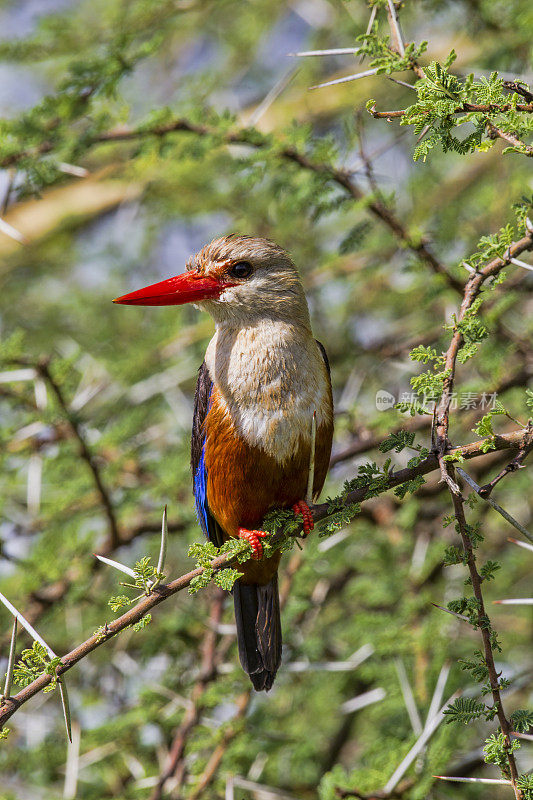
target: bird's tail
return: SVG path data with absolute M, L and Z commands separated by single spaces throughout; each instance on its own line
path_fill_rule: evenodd
M 249 676 L 255 689 L 268 691 L 272 686 L 281 661 L 282 637 L 277 574 L 267 585 L 242 584 L 238 580 L 233 587 L 234 603 L 240 662 L 244 670 Z

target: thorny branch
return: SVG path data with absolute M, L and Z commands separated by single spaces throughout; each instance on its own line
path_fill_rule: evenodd
M 443 459 L 448 446 L 449 414 L 453 393 L 457 355 L 464 341 L 460 324 L 478 296 L 484 283 L 489 279 L 495 276 L 518 255 L 524 251 L 533 249 L 533 230 L 529 230 L 523 238 L 513 243 L 502 257 L 497 257 L 493 259 L 481 269 L 471 273 L 464 288 L 464 294 L 460 309 L 455 321 L 455 329 L 445 357 L 444 368 L 447 373 L 443 383 L 443 391 L 438 405 L 435 410 L 435 420 L 436 450 L 442 477 L 448 484 L 454 495 L 459 493 L 457 486 L 448 473 Z
M 501 730 L 505 737 L 507 757 L 510 776 L 516 800 L 522 800 L 522 794 L 516 784 L 519 776 L 514 755 L 510 749 L 512 728 L 505 714 L 501 697 L 498 671 L 495 665 L 490 628 L 487 623 L 488 617 L 485 607 L 481 586 L 483 580 L 477 569 L 475 554 L 469 533 L 464 512 L 464 502 L 462 497 L 451 491 L 451 495 L 458 529 L 461 536 L 471 580 L 473 593 L 477 603 L 477 625 L 481 634 L 483 645 L 485 663 L 487 667 L 492 696 Z
M 36 370 L 51 388 L 79 446 L 80 455 L 89 467 L 108 523 L 109 539 L 112 546 L 117 547 L 120 541 L 120 534 L 114 509 L 110 495 L 103 481 L 98 463 L 91 451 L 82 430 L 79 420 L 69 407 L 61 388 L 50 372 L 48 359 L 42 359 L 35 366 Z
M 109 623 L 75 648 L 63 656 L 57 670 L 57 675 L 63 674 L 109 639 L 139 621 L 152 609 L 168 598 L 189 587 L 192 580 L 202 574 L 203 568 L 199 567 L 177 578 L 165 585 L 160 585 L 121 616 Z M 8 699 L 0 709 L 0 726 L 4 725 L 20 706 L 44 689 L 53 678 L 48 674 L 43 674 L 16 695 Z M 438 460 L 436 455 L 432 454 L 415 467 L 407 467 L 391 473 L 378 494 L 433 471 L 438 468 Z M 494 436 L 492 440 L 494 450 L 518 449 L 523 439 L 523 430 L 518 430 L 508 433 Z M 470 444 L 450 449 L 449 454 L 468 460 L 484 454 L 483 447 L 487 440 L 481 440 Z M 349 492 L 344 499 L 345 504 L 360 503 L 366 499 L 367 487 L 362 487 Z M 216 557 L 211 563 L 211 567 L 216 571 L 228 566 L 236 558 L 228 553 Z M 316 522 L 326 518 L 330 515 L 328 503 L 312 506 L 313 517 Z M 272 536 L 271 543 L 276 544 L 285 537 L 280 532 Z
M 488 483 L 479 488 L 479 495 L 485 499 L 489 497 L 497 483 L 510 473 L 516 471 L 524 466 L 523 462 L 533 447 L 533 425 L 530 420 L 524 434 L 523 441 L 519 451 L 513 460 L 506 465 L 504 469 L 492 480 Z
M 189 133 L 202 137 L 212 136 L 226 144 L 242 144 L 255 149 L 264 149 L 271 146 L 271 139 L 256 130 L 245 128 L 223 134 L 207 125 L 197 124 L 182 117 L 163 124 L 139 129 L 123 126 L 96 135 L 87 141 L 89 145 L 135 141 L 153 137 L 162 138 L 174 133 Z M 424 261 L 437 274 L 443 277 L 451 288 L 460 293 L 464 290 L 462 283 L 449 273 L 446 268 L 433 253 L 424 239 L 413 237 L 390 209 L 380 199 L 369 199 L 367 207 L 372 214 L 383 222 L 400 242 Z M 324 175 L 330 180 L 339 186 L 356 201 L 364 200 L 366 196 L 349 171 L 324 163 L 315 161 L 295 148 L 280 146 L 276 154 L 281 158 L 296 164 L 304 170 Z M 15 153 L 0 161 L 0 169 L 10 166 L 27 157 L 44 155 L 54 148 L 52 143 L 45 142 L 32 150 Z
M 380 445 L 382 438 L 368 431 L 360 430 L 359 434 L 350 442 L 338 451 L 333 453 L 330 460 L 330 468 L 340 463 L 374 449 Z M 506 391 L 517 386 L 524 386 L 533 376 L 533 365 L 522 364 L 516 372 L 512 373 L 487 392 L 488 396 L 501 395 Z M 429 414 L 425 416 L 420 415 L 406 420 L 401 426 L 390 433 L 397 433 L 402 430 L 411 431 L 420 431 L 431 426 L 431 418 Z
M 457 107 L 454 111 L 455 114 L 474 112 L 487 113 L 504 112 L 514 110 L 524 112 L 533 113 L 533 103 L 512 105 L 510 104 L 498 105 L 500 106 L 481 104 L 465 103 L 461 106 Z M 404 117 L 406 110 L 377 111 L 374 105 L 369 110 L 374 118 L 390 119 Z

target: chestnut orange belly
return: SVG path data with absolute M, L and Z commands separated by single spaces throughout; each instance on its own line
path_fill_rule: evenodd
M 305 497 L 308 479 L 310 452 L 310 441 L 302 441 L 290 458 L 281 463 L 260 448 L 251 446 L 237 432 L 222 402 L 217 387 L 213 387 L 209 411 L 204 422 L 205 442 L 205 464 L 207 475 L 207 498 L 210 510 L 223 530 L 226 538 L 238 536 L 238 528 L 258 529 L 266 513 L 273 507 L 289 507 Z M 331 442 L 331 431 L 322 426 L 316 432 L 314 491 L 319 491 L 323 484 L 328 465 Z M 239 567 L 244 572 L 243 583 L 267 584 L 277 571 L 280 555 L 276 554 L 259 562 L 249 561 Z

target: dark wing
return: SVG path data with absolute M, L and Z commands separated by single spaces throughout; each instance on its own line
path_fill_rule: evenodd
M 191 465 L 193 480 L 193 491 L 195 499 L 198 521 L 205 535 L 215 546 L 220 547 L 223 543 L 223 532 L 211 513 L 207 500 L 207 471 L 205 467 L 205 445 L 204 422 L 209 409 L 210 398 L 213 386 L 205 361 L 199 371 L 194 403 L 193 424 L 191 442 Z
M 328 374 L 331 378 L 331 372 L 330 365 L 326 350 L 322 343 L 318 340 L 315 340 L 320 350 L 324 360 Z

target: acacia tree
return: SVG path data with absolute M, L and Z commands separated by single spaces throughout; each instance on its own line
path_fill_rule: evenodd
M 496 13 L 489 2 L 441 7 L 387 2 L 337 4 L 122 2 L 79 5 L 40 20 L 30 35 L 1 43 L 4 60 L 43 64 L 51 88 L 36 105 L 3 119 L 0 162 L 7 180 L 1 222 L 4 306 L 2 347 L 4 592 L 19 623 L 4 638 L 7 679 L 0 713 L 7 791 L 55 796 L 62 781 L 64 797 L 262 796 L 328 798 L 447 797 L 457 790 L 434 774 L 461 782 L 464 795 L 533 798 L 525 754 L 533 723 L 528 707 L 530 633 L 524 611 L 531 554 L 529 476 L 523 466 L 533 444 L 531 423 L 530 264 L 523 260 L 533 247 L 529 167 L 533 97 L 525 80 L 529 4 L 514 2 Z M 287 651 L 274 693 L 254 696 L 238 668 L 226 597 L 249 546 L 199 544 L 189 493 L 188 437 L 195 373 L 211 329 L 188 308 L 150 313 L 108 307 L 109 297 L 180 270 L 190 251 L 228 229 L 267 235 L 289 249 L 301 267 L 317 334 L 328 344 L 336 401 L 336 439 L 327 500 L 313 509 L 320 533 L 299 552 L 293 515 L 274 511 L 264 523 L 274 532 L 269 546 L 287 549 L 281 586 Z M 118 588 L 114 570 L 91 557 L 93 550 L 127 572 L 126 588 Z M 62 703 L 40 705 L 32 698 L 56 687 Z M 459 38 L 460 13 L 469 15 L 475 38 Z M 304 52 L 283 66 L 288 41 Z M 69 746 L 58 737 L 62 704 Z

